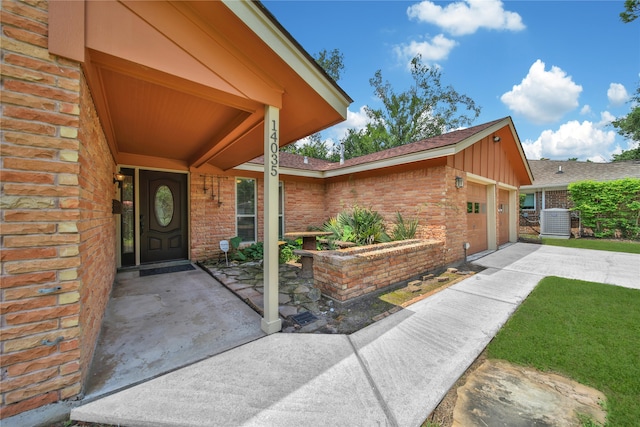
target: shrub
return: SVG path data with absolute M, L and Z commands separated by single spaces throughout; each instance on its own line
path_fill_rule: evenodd
M 570 184 L 568 188 L 570 198 L 573 202 L 575 210 L 580 211 L 580 215 L 583 226 L 593 229 L 595 237 L 611 237 L 619 233 L 622 237 L 636 239 L 640 237 L 640 179 L 627 178 L 619 180 L 605 182 L 583 181 Z
M 400 212 L 396 212 L 396 216 L 395 227 L 393 233 L 393 240 L 404 240 L 413 239 L 416 235 L 418 223 L 417 217 L 408 221 L 405 221 Z
M 389 241 L 390 239 L 386 232 L 386 227 L 383 217 L 377 212 L 370 209 L 354 206 L 351 211 L 344 211 L 340 213 L 335 217 L 328 220 L 323 227 L 324 231 L 333 232 L 332 239 L 355 243 L 358 245 L 365 245 Z

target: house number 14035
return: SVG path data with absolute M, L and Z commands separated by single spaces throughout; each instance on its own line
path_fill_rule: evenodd
M 278 153 L 279 149 L 278 138 L 278 134 L 275 120 L 272 120 L 272 127 L 270 137 L 271 141 L 270 146 L 270 172 L 271 176 L 278 176 Z

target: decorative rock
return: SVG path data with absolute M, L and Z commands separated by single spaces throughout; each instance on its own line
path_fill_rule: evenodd
M 438 277 L 437 280 L 437 282 L 441 283 L 449 281 L 449 278 L 447 277 Z
M 458 272 L 458 269 L 456 268 L 451 267 L 447 269 L 447 272 L 450 273 L 454 274 L 454 273 Z
M 282 317 L 286 318 L 292 315 L 293 315 L 297 314 L 298 310 L 296 307 L 287 305 L 282 305 L 280 306 L 279 307 L 279 312 Z
M 294 271 L 288 270 L 290 271 L 284 271 L 286 272 L 282 273 L 281 277 L 289 279 L 295 279 L 298 277 L 296 272 Z
M 298 294 L 307 293 L 311 290 L 306 286 L 304 285 L 299 285 L 293 292 L 294 294 Z
M 317 288 L 311 288 L 308 293 L 307 295 L 310 300 L 315 302 L 320 300 L 321 296 L 321 293 L 319 289 Z
M 279 293 L 278 298 L 279 305 L 280 304 L 285 304 L 292 300 L 288 294 Z
M 425 281 L 429 280 L 433 278 L 434 278 L 434 274 L 429 274 L 422 276 L 422 280 Z

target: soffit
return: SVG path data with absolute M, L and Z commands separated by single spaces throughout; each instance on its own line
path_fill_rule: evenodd
M 328 81 L 326 93 L 316 82 L 315 90 L 308 80 L 323 81 L 324 76 L 308 76 L 294 69 L 232 11 L 221 2 L 166 2 L 107 1 L 86 3 L 86 54 L 84 66 L 87 78 L 102 125 L 117 163 L 132 158 L 158 158 L 176 160 L 186 168 L 195 168 L 209 164 L 224 171 L 263 154 L 263 133 L 264 105 L 272 105 L 281 109 L 280 145 L 285 145 L 343 120 L 350 99 Z

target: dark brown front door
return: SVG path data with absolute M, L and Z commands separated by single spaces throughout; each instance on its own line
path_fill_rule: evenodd
M 183 174 L 140 170 L 140 204 L 141 208 L 140 221 L 140 262 L 143 263 L 169 260 L 184 259 L 188 258 L 187 219 L 187 175 Z

